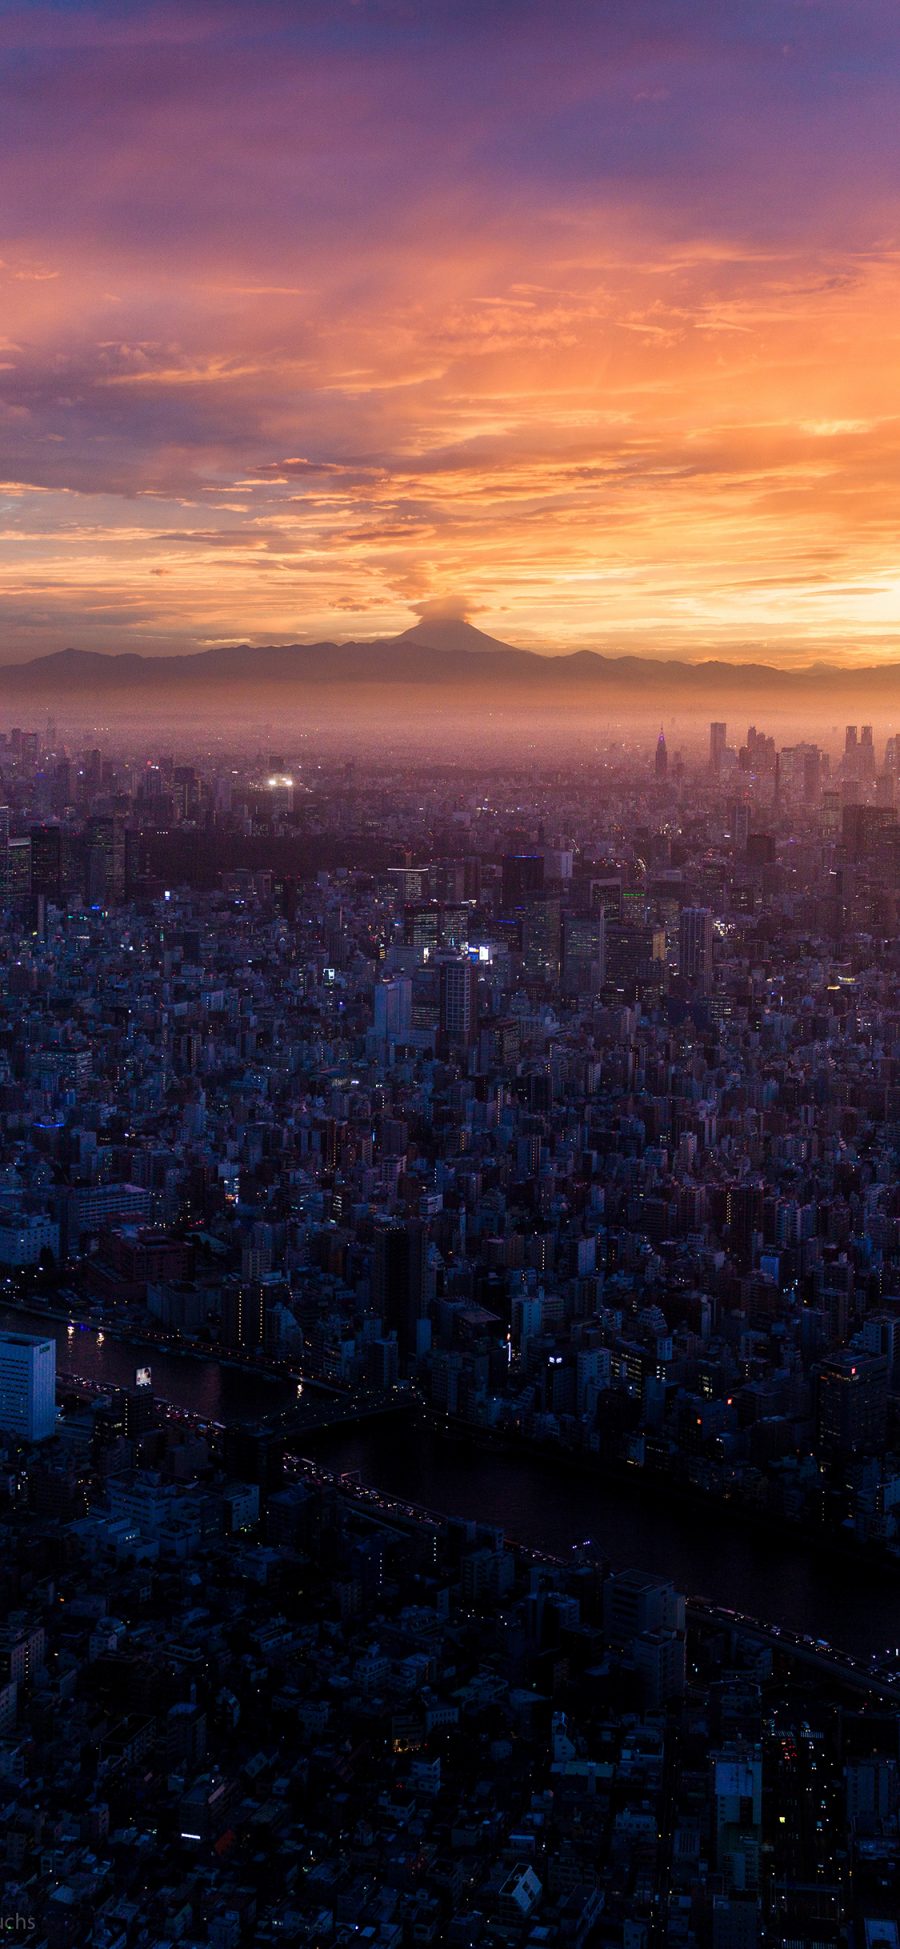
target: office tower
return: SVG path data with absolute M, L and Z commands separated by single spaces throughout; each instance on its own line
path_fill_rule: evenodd
M 100 790 L 103 778 L 103 763 L 102 752 L 98 749 L 94 749 L 84 755 L 83 775 L 84 787 L 86 796 L 91 797 Z
M 660 727 L 655 756 L 655 772 L 657 779 L 665 779 L 668 769 L 668 758 L 667 747 L 663 728 Z
M 88 820 L 86 826 L 87 859 L 86 882 L 87 897 L 89 905 L 100 905 L 123 898 L 125 891 L 125 830 L 121 821 L 113 817 L 95 816 Z
M 746 850 L 749 834 L 750 806 L 742 800 L 729 805 L 728 818 L 728 826 L 731 839 L 735 849 L 742 851 Z
M 871 725 L 863 725 L 861 729 L 861 739 L 859 749 L 859 774 L 861 781 L 870 782 L 874 778 L 876 769 L 873 735 L 873 729 Z
M 720 722 L 711 722 L 710 727 L 709 764 L 711 772 L 717 775 L 721 769 L 726 747 L 727 724 Z
M 60 826 L 48 825 L 34 825 L 31 829 L 31 891 L 36 895 L 43 895 L 49 900 L 58 902 L 62 893 L 62 832 Z
M 447 1047 L 468 1048 L 474 1042 L 477 1029 L 478 1001 L 478 966 L 466 956 L 440 962 L 439 1019 L 441 1039 Z
M 546 897 L 529 900 L 522 912 L 521 931 L 523 964 L 526 975 L 534 981 L 553 983 L 558 980 L 560 965 L 560 935 L 561 909 L 559 899 Z
M 401 1368 L 405 1371 L 423 1350 L 431 1289 L 427 1228 L 417 1220 L 407 1224 L 391 1223 L 377 1226 L 374 1236 L 372 1287 L 373 1307 L 386 1332 L 396 1334 Z
M 753 1893 L 758 1885 L 762 1818 L 762 1760 L 760 1747 L 735 1740 L 712 1756 L 716 1867 L 725 1879 L 726 1893 Z
M 626 921 L 606 921 L 604 941 L 604 982 L 626 990 L 647 986 L 663 986 L 666 975 L 666 944 L 664 928 L 644 921 L 630 919 Z
M 562 928 L 562 984 L 564 993 L 571 996 L 585 995 L 599 991 L 605 979 L 606 925 L 602 913 L 592 912 L 588 914 L 565 914 Z
M 505 911 L 518 905 L 525 899 L 541 892 L 544 886 L 545 866 L 543 853 L 506 855 L 502 861 L 501 880 L 501 903 Z
M 682 908 L 679 926 L 679 971 L 682 977 L 704 995 L 711 990 L 713 969 L 713 918 L 708 908 Z
M 396 976 L 376 984 L 373 997 L 373 1022 L 375 1035 L 384 1042 L 401 1041 L 409 1034 L 412 1024 L 412 982 L 408 976 Z
M 818 796 L 822 771 L 822 754 L 816 745 L 804 743 L 782 749 L 778 754 L 776 775 L 778 796 L 785 802 L 813 804 Z
M 882 1450 L 885 1442 L 889 1375 L 888 1360 L 882 1355 L 843 1349 L 822 1363 L 818 1383 L 817 1437 L 820 1452 L 826 1460 L 839 1460 Z
M 266 1345 L 269 1316 L 285 1292 L 283 1282 L 276 1276 L 263 1269 L 264 1255 L 252 1251 L 245 1252 L 241 1276 L 231 1275 L 223 1282 L 221 1296 L 221 1336 L 223 1344 L 242 1350 L 256 1350 Z
M 805 748 L 803 764 L 803 796 L 805 804 L 813 804 L 817 801 L 823 774 L 823 755 L 817 746 L 810 745 Z
M 4 1331 L 0 1336 L 0 1429 L 27 1442 L 37 1442 L 47 1439 L 54 1433 L 56 1422 L 55 1382 L 56 1378 L 56 1350 L 54 1340 Z
M 761 1183 L 743 1183 L 729 1187 L 726 1197 L 726 1221 L 729 1243 L 732 1254 L 742 1269 L 747 1269 L 752 1265 L 756 1248 L 762 1237 L 764 1221 L 764 1191 Z
M 857 778 L 859 771 L 859 765 L 860 757 L 856 725 L 847 725 L 845 735 L 845 745 L 843 763 L 843 771 L 845 776 L 849 778 Z
M 22 836 L 10 839 L 6 853 L 6 888 L 7 896 L 11 904 L 18 904 L 27 900 L 31 892 L 31 845 L 30 838 Z

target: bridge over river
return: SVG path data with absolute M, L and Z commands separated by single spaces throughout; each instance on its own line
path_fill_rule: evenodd
M 725 1608 L 695 1597 L 687 1602 L 687 1615 L 690 1623 L 700 1629 L 725 1630 L 742 1639 L 766 1647 L 790 1660 L 827 1675 L 843 1686 L 900 1706 L 900 1672 L 893 1672 L 873 1660 L 839 1651 L 824 1640 L 814 1640 L 804 1635 Z
M 330 1388 L 321 1384 L 298 1383 L 296 1402 L 266 1416 L 260 1425 L 284 1438 L 287 1447 L 292 1450 L 312 1434 L 320 1431 L 384 1418 L 405 1416 L 410 1413 L 412 1404 L 409 1394 L 397 1389 L 368 1391 L 360 1393 Z

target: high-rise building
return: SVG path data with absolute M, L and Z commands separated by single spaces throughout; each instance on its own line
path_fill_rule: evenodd
M 89 819 L 86 826 L 87 868 L 87 880 L 86 891 L 89 904 L 98 905 L 123 898 L 125 891 L 125 831 L 123 823 L 117 818 L 98 815 Z
M 552 983 L 558 979 L 560 967 L 560 938 L 561 910 L 559 898 L 545 897 L 528 900 L 523 910 L 521 928 L 523 965 L 526 973 L 533 980 Z
M 713 965 L 713 921 L 711 912 L 705 908 L 686 907 L 681 910 L 679 926 L 679 974 L 702 994 L 708 993 L 712 985 Z
M 668 769 L 668 757 L 666 741 L 664 731 L 661 725 L 658 738 L 655 755 L 655 772 L 657 779 L 665 779 Z
M 712 1760 L 716 1867 L 724 1875 L 726 1894 L 752 1894 L 758 1886 L 762 1817 L 762 1760 L 760 1747 L 741 1741 L 733 1741 L 715 1754 Z
M 221 1336 L 224 1344 L 241 1350 L 254 1350 L 264 1346 L 266 1339 L 266 1327 L 269 1310 L 281 1294 L 281 1282 L 268 1280 L 265 1274 L 248 1271 L 247 1275 L 230 1277 L 223 1282 L 221 1300 Z
M 53 1339 L 4 1331 L 0 1336 L 0 1429 L 30 1443 L 42 1441 L 54 1434 L 56 1422 L 55 1382 L 56 1378 L 56 1349 Z
M 876 765 L 873 736 L 873 726 L 864 724 L 861 729 L 861 738 L 859 750 L 859 776 L 862 781 L 869 782 L 875 777 Z
M 406 1224 L 392 1223 L 380 1225 L 375 1229 L 372 1280 L 373 1306 L 387 1333 L 396 1333 L 401 1367 L 405 1370 L 423 1349 L 422 1342 L 423 1323 L 427 1321 L 431 1286 L 427 1229 L 418 1220 Z
M 49 900 L 56 902 L 61 898 L 63 881 L 62 862 L 62 831 L 58 825 L 34 825 L 31 829 L 31 890 L 36 895 L 43 895 Z
M 17 905 L 28 900 L 31 892 L 31 837 L 19 836 L 10 839 L 6 853 L 6 883 L 7 895 L 11 905 Z
M 373 1012 L 374 1032 L 383 1042 L 401 1041 L 409 1034 L 412 1024 L 412 980 L 407 976 L 395 976 L 376 985 L 373 998 Z
M 465 1048 L 472 1046 L 476 1036 L 478 1008 L 478 966 L 467 956 L 443 960 L 440 964 L 439 1018 L 441 1039 L 448 1047 Z
M 725 1213 L 729 1244 L 733 1255 L 741 1269 L 747 1269 L 752 1265 L 757 1248 L 762 1239 L 764 1221 L 765 1195 L 762 1183 L 749 1182 L 731 1185 L 727 1190 Z
M 606 921 L 604 940 L 604 983 L 628 990 L 638 987 L 655 987 L 664 985 L 666 977 L 666 939 L 664 927 L 638 919 L 623 921 Z
M 710 727 L 709 758 L 710 770 L 717 775 L 721 770 L 726 747 L 727 725 L 722 722 L 711 722 Z
M 885 1442 L 889 1376 L 888 1361 L 885 1356 L 844 1349 L 829 1357 L 823 1364 L 819 1374 L 817 1428 L 819 1450 L 826 1459 L 838 1459 L 882 1451 Z
M 543 891 L 545 872 L 545 861 L 542 853 L 508 855 L 502 860 L 501 879 L 501 900 L 503 909 L 508 910 L 518 905 L 525 899 Z
M 586 995 L 599 990 L 605 979 L 606 941 L 606 923 L 603 913 L 593 911 L 587 914 L 568 913 L 563 917 L 562 932 L 562 984 L 564 993 L 571 996 Z

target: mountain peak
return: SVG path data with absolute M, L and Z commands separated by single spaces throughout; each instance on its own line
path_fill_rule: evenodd
M 393 640 L 398 642 L 453 653 L 481 653 L 513 650 L 512 646 L 483 632 L 462 618 L 448 616 L 425 618 Z

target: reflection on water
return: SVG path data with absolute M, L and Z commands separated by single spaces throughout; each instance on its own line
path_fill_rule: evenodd
M 446 1513 L 499 1524 L 510 1538 L 557 1553 L 589 1537 L 616 1566 L 633 1566 L 670 1577 L 679 1589 L 860 1653 L 900 1643 L 900 1574 L 838 1558 L 814 1543 L 740 1524 L 717 1506 L 658 1500 L 641 1484 L 605 1487 L 599 1477 L 539 1457 L 478 1448 L 464 1442 L 447 1442 L 426 1431 L 401 1429 L 396 1423 L 376 1423 L 315 1438 L 314 1453 L 335 1471 L 359 1469 L 362 1480 Z
M 860 1653 L 900 1643 L 900 1574 L 837 1557 L 815 1542 L 743 1526 L 720 1507 L 659 1500 L 639 1484 L 605 1487 L 600 1479 L 546 1459 L 440 1440 L 429 1431 L 392 1421 L 366 1424 L 309 1437 L 309 1450 L 335 1471 L 358 1470 L 362 1481 L 448 1514 L 496 1523 L 513 1539 L 557 1553 L 589 1537 L 614 1564 L 634 1566 L 672 1578 L 678 1588 Z M 81 1328 L 69 1335 L 65 1325 L 13 1310 L 0 1310 L 0 1327 L 55 1335 L 58 1368 L 113 1385 L 133 1385 L 137 1365 L 151 1364 L 154 1393 L 206 1418 L 223 1422 L 252 1419 L 288 1406 L 297 1396 L 297 1382 L 266 1379 L 214 1361 L 162 1353 Z
M 138 1366 L 151 1366 L 153 1393 L 210 1420 L 225 1422 L 250 1419 L 276 1411 L 296 1398 L 296 1383 L 272 1380 L 215 1361 L 161 1352 L 154 1348 L 123 1342 L 106 1331 L 76 1326 L 72 1332 L 64 1324 L 37 1314 L 25 1314 L 17 1309 L 0 1309 L 0 1328 L 49 1335 L 57 1341 L 57 1370 L 113 1386 L 133 1386 Z

